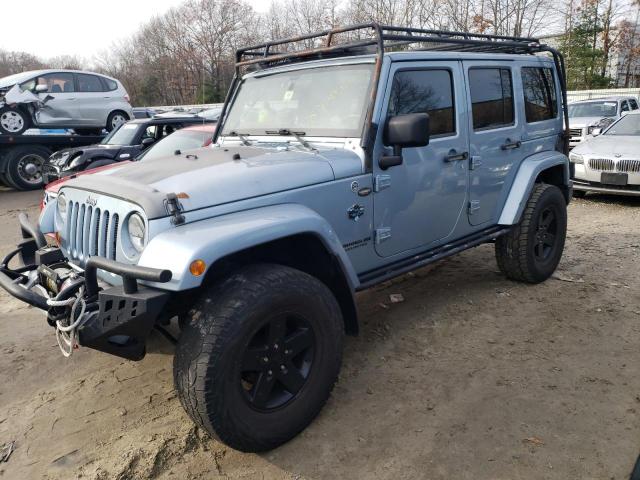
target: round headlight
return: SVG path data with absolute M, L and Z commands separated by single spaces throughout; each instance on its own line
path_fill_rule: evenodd
M 130 241 L 132 245 L 138 252 L 142 252 L 144 247 L 144 243 L 146 228 L 144 220 L 139 213 L 134 213 L 129 216 L 128 223 L 128 232 Z
M 62 219 L 66 219 L 67 207 L 67 201 L 65 196 L 63 192 L 57 196 L 57 209 L 59 214 Z

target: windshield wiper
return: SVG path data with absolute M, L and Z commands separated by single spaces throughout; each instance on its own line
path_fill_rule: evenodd
M 251 146 L 252 144 L 248 141 L 247 136 L 248 134 L 239 133 L 235 131 L 228 132 L 228 136 L 235 136 L 239 138 L 243 145 L 247 146 Z
M 265 134 L 269 135 L 294 136 L 298 142 L 305 148 L 311 151 L 317 151 L 317 149 L 310 145 L 308 141 L 305 140 L 302 136 L 306 134 L 305 132 L 295 132 L 285 128 L 286 129 L 280 129 L 276 131 L 274 130 L 269 131 L 265 131 Z

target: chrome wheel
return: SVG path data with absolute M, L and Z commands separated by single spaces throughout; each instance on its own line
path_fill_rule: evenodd
M 17 171 L 20 178 L 25 182 L 31 185 L 38 185 L 42 183 L 42 167 L 44 163 L 44 158 L 33 154 L 27 154 L 19 159 L 17 165 Z
M 22 114 L 14 110 L 6 111 L 0 115 L 0 125 L 5 132 L 11 133 L 15 133 L 19 132 L 24 128 L 25 124 L 25 120 Z

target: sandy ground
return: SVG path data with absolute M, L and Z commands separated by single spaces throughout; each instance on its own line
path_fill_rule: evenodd
M 147 357 L 137 364 L 82 348 L 68 361 L 61 356 L 42 314 L 0 293 L 0 444 L 14 440 L 17 448 L 7 463 L 0 463 L 0 478 L 12 479 L 213 479 L 217 478 L 270 479 L 378 478 L 383 479 L 627 479 L 640 450 L 640 236 L 640 200 L 593 196 L 571 204 L 568 243 L 557 277 L 535 287 L 506 281 L 497 271 L 491 245 L 483 246 L 360 295 L 359 304 L 364 322 L 361 337 L 347 339 L 342 377 L 324 411 L 304 433 L 286 445 L 265 455 L 240 454 L 198 432 L 179 405 L 172 383 L 172 345 L 159 335 L 153 337 Z M 17 239 L 16 216 L 23 208 L 35 213 L 40 194 L 0 191 L 0 249 L 5 252 Z M 391 305 L 388 295 L 401 292 L 406 301 Z

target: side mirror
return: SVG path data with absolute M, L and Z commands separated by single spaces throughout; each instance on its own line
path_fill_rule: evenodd
M 602 128 L 598 127 L 594 128 L 593 128 L 591 132 L 591 135 L 595 137 L 596 136 L 600 135 L 602 132 Z
M 384 133 L 384 144 L 388 146 L 393 146 L 395 153 L 391 156 L 384 156 L 380 158 L 379 165 L 383 170 L 402 163 L 402 149 L 407 148 L 427 146 L 429 143 L 429 115 L 426 113 L 415 113 L 391 117 L 387 122 Z
M 147 137 L 142 140 L 142 146 L 146 148 L 156 142 L 154 138 Z
M 41 84 L 35 86 L 34 91 L 36 93 L 44 93 L 48 92 L 49 89 L 47 85 L 43 85 Z

